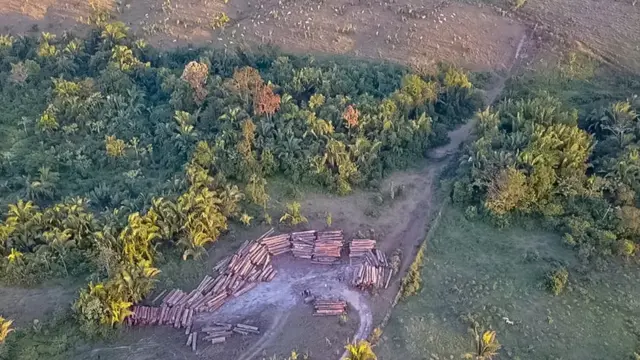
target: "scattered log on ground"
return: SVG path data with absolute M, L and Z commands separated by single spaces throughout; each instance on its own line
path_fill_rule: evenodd
M 346 301 L 342 300 L 324 299 L 316 299 L 314 303 L 314 316 L 333 316 L 345 314 L 347 305 Z

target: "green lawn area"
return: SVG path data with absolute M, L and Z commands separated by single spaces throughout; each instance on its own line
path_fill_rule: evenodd
M 473 351 L 474 344 L 470 329 L 473 320 L 484 329 L 495 329 L 502 347 L 497 359 L 633 359 L 640 333 L 640 282 L 637 277 L 637 263 L 601 263 L 597 270 L 590 264 L 581 264 L 574 250 L 564 246 L 559 235 L 547 232 L 536 226 L 501 230 L 479 221 L 468 221 L 460 209 L 452 207 L 444 211 L 440 225 L 428 243 L 422 276 L 423 282 L 420 293 L 398 304 L 376 350 L 380 359 L 461 359 L 464 354 Z M 552 295 L 545 287 L 545 273 L 557 266 L 564 266 L 570 271 L 568 288 L 558 296 Z

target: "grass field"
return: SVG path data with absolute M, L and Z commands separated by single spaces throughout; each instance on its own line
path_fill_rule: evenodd
M 479 221 L 468 221 L 461 210 L 451 208 L 444 211 L 439 227 L 428 243 L 425 262 L 422 272 L 423 286 L 419 294 L 400 303 L 396 308 L 376 350 L 380 359 L 458 359 L 474 349 L 473 337 L 468 331 L 473 321 L 479 323 L 482 329 L 496 329 L 498 339 L 503 346 L 497 359 L 631 359 L 636 348 L 640 331 L 640 284 L 634 267 L 626 264 L 607 264 L 603 270 L 596 271 L 589 265 L 579 263 L 574 251 L 563 246 L 560 237 L 533 226 L 500 230 Z M 561 264 L 569 270 L 569 284 L 566 291 L 555 297 L 546 289 L 544 280 L 546 272 Z

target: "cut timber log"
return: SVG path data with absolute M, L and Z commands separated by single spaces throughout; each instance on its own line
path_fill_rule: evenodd
M 208 333 L 208 335 L 206 337 L 202 338 L 203 341 L 210 340 L 214 338 L 223 337 L 227 337 L 232 336 L 233 332 L 231 331 L 220 331 L 222 332 Z
M 236 327 L 243 329 L 247 331 L 251 331 L 252 332 L 258 333 L 259 329 L 258 327 L 248 325 L 244 324 L 236 324 Z
M 167 291 L 167 289 L 164 290 L 158 295 L 153 299 L 152 304 L 155 304 Z
M 234 327 L 232 331 L 241 335 L 248 335 L 249 333 L 249 332 L 239 328 L 235 327 Z
M 212 344 L 217 344 L 222 343 L 226 341 L 226 338 L 224 337 L 218 337 L 210 339 L 210 340 Z
M 353 239 L 349 245 L 349 257 L 359 257 L 363 256 L 366 252 L 375 248 L 376 244 L 376 240 L 364 239 Z
M 327 299 L 317 299 L 314 303 L 314 316 L 331 316 L 340 315 L 345 313 L 347 305 L 346 301 L 341 300 Z

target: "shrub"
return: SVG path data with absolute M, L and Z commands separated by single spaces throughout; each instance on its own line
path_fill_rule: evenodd
M 349 344 L 345 346 L 346 350 L 347 350 L 348 354 L 345 360 L 376 360 L 377 358 L 371 347 L 370 343 L 364 340 L 362 340 L 357 343 Z
M 473 220 L 477 217 L 478 213 L 477 207 L 472 205 L 469 205 L 465 210 L 465 217 L 469 220 Z
M 5 319 L 4 317 L 0 316 L 0 344 L 4 343 L 4 342 L 9 334 L 14 331 L 11 327 L 11 326 L 13 322 L 12 320 Z
M 375 345 L 380 339 L 383 333 L 383 331 L 380 327 L 376 327 L 373 331 L 370 336 L 370 343 L 373 345 Z
M 618 242 L 618 253 L 628 257 L 635 255 L 637 249 L 637 245 L 632 241 L 627 239 L 625 239 Z
M 339 324 L 342 326 L 346 325 L 349 319 L 347 314 L 345 313 L 344 313 L 340 315 L 338 321 L 339 319 Z
M 473 330 L 476 347 L 475 353 L 468 353 L 464 355 L 464 358 L 468 359 L 485 360 L 489 360 L 496 356 L 498 351 L 501 347 L 501 346 L 497 340 L 495 331 L 489 330 L 482 332 L 482 336 L 477 330 L 474 326 Z
M 568 282 L 569 273 L 568 273 L 567 269 L 563 267 L 559 267 L 549 272 L 546 277 L 546 283 L 548 290 L 552 292 L 556 296 L 563 292 Z
M 402 287 L 402 297 L 405 298 L 416 294 L 420 290 L 421 284 L 421 269 L 423 264 L 424 258 L 424 248 L 422 245 L 416 256 L 416 257 L 411 265 L 407 274 L 403 280 Z
M 282 223 L 286 223 L 292 226 L 297 225 L 301 223 L 308 223 L 308 219 L 301 214 L 301 204 L 297 202 L 293 202 L 286 204 L 287 210 L 282 216 L 279 221 Z

